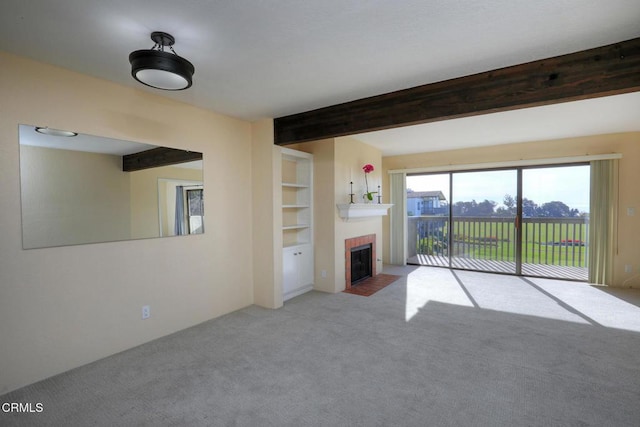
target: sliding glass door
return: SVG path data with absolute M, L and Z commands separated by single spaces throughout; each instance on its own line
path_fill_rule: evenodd
M 505 170 L 465 172 L 452 173 L 452 227 L 451 266 L 456 268 L 516 274 L 517 270 L 517 235 L 516 230 L 517 200 L 513 195 L 517 195 L 517 171 L 513 169 Z
M 407 176 L 407 203 L 408 253 L 409 262 L 425 265 L 430 265 L 450 267 L 449 253 L 450 242 L 449 233 L 450 207 L 450 174 L 440 174 Z
M 407 176 L 407 246 L 409 263 L 521 275 L 587 280 L 587 262 L 589 203 L 589 165 L 539 167 L 457 172 Z
M 522 175 L 522 274 L 528 276 L 559 277 L 577 280 L 588 280 L 587 261 L 589 206 L 590 165 L 567 166 L 523 169 Z

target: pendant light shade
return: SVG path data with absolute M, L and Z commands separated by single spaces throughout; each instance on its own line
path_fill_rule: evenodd
M 175 39 L 169 34 L 162 32 L 152 32 L 151 39 L 156 43 L 151 49 L 134 51 L 129 56 L 129 61 L 132 67 L 131 76 L 141 83 L 154 88 L 165 90 L 183 90 L 189 88 L 192 84 L 192 77 L 195 71 L 194 66 L 187 60 L 177 55 L 171 46 L 175 43 Z M 171 52 L 164 51 L 165 46 L 169 47 Z

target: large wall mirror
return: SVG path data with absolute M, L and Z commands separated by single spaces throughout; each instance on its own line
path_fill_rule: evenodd
M 27 125 L 19 125 L 21 194 L 23 248 L 28 249 L 204 233 L 204 197 L 202 153 L 62 131 Z

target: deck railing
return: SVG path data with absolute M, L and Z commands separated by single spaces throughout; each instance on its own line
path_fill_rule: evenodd
M 516 231 L 514 218 L 484 217 L 453 217 L 452 237 L 449 240 L 448 227 L 449 218 L 445 216 L 422 216 L 408 217 L 408 256 L 422 255 L 447 256 L 498 261 L 515 261 L 516 253 Z M 578 267 L 587 267 L 588 233 L 588 217 L 577 218 L 524 218 L 522 226 L 522 263 Z

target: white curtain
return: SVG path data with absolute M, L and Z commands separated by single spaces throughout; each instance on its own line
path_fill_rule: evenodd
M 608 285 L 612 283 L 613 273 L 613 257 L 617 249 L 618 186 L 618 159 L 611 160 L 599 160 L 591 162 L 590 205 L 588 261 L 589 283 Z
M 406 265 L 406 173 L 390 173 L 390 198 L 393 205 L 390 210 L 390 263 L 396 265 Z

